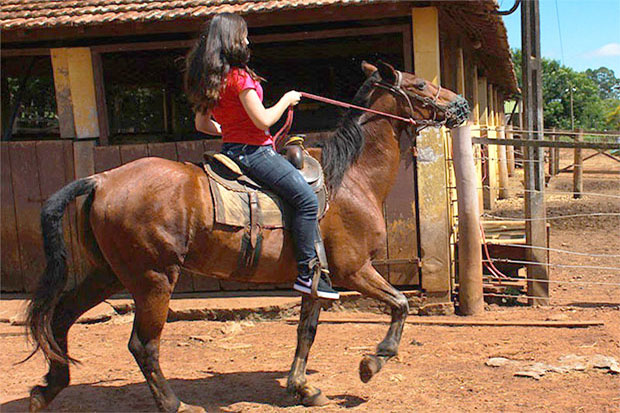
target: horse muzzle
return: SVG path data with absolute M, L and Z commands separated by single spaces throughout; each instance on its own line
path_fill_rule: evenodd
M 459 126 L 469 119 L 470 111 L 469 105 L 466 99 L 459 95 L 458 95 L 455 100 L 449 103 L 445 111 L 446 126 L 449 128 L 453 128 Z

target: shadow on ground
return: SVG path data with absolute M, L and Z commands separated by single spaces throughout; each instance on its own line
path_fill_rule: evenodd
M 286 378 L 288 372 L 276 371 L 265 371 L 230 373 L 220 373 L 213 371 L 204 371 L 209 375 L 203 378 L 190 380 L 180 379 L 170 379 L 169 382 L 176 393 L 185 403 L 202 406 L 209 411 L 219 411 L 228 406 L 238 403 L 262 404 L 274 407 L 286 408 L 298 405 L 298 401 L 286 392 L 280 381 Z M 93 411 L 102 412 L 153 411 L 157 410 L 146 383 L 139 383 L 117 386 L 113 383 L 119 379 L 114 379 L 93 383 L 73 385 L 62 391 L 46 411 Z M 344 408 L 353 408 L 367 402 L 362 398 L 350 395 L 337 395 L 330 398 L 334 404 Z M 27 398 L 6 402 L 0 406 L 1 412 L 28 412 L 29 402 Z M 309 370 L 308 374 L 315 373 Z

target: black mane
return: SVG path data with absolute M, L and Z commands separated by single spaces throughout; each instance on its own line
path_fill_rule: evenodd
M 363 112 L 359 110 L 352 109 L 348 109 L 343 116 L 340 122 L 340 125 L 334 134 L 316 145 L 322 149 L 322 164 L 328 189 L 332 195 L 337 191 L 341 183 L 345 173 L 349 168 L 358 158 L 362 151 L 365 141 L 359 122 L 359 118 Z M 367 107 L 369 102 L 369 98 L 373 83 L 379 79 L 376 73 L 365 81 L 356 94 L 352 103 L 358 106 Z

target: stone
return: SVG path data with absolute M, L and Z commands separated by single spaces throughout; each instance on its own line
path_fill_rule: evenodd
M 594 368 L 605 369 L 609 369 L 611 365 L 615 364 L 617 365 L 618 363 L 614 358 L 605 356 L 598 354 L 596 355 L 595 355 L 590 358 L 590 362 Z
M 523 371 L 518 371 L 514 373 L 515 378 L 516 377 L 521 377 L 532 378 L 539 381 L 542 375 L 538 372 L 526 370 Z
M 495 357 L 488 359 L 484 364 L 490 367 L 502 367 L 510 364 L 514 364 L 516 362 L 515 361 L 502 357 Z
M 209 342 L 213 341 L 213 338 L 209 336 L 205 335 L 200 335 L 202 336 L 190 336 L 189 339 L 201 342 Z

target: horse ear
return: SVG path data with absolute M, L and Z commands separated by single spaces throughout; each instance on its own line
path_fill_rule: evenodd
M 378 61 L 378 69 L 382 79 L 386 82 L 390 84 L 395 84 L 397 80 L 397 76 L 394 67 L 382 61 Z
M 361 67 L 367 78 L 371 76 L 377 71 L 377 67 L 365 61 L 362 61 Z

